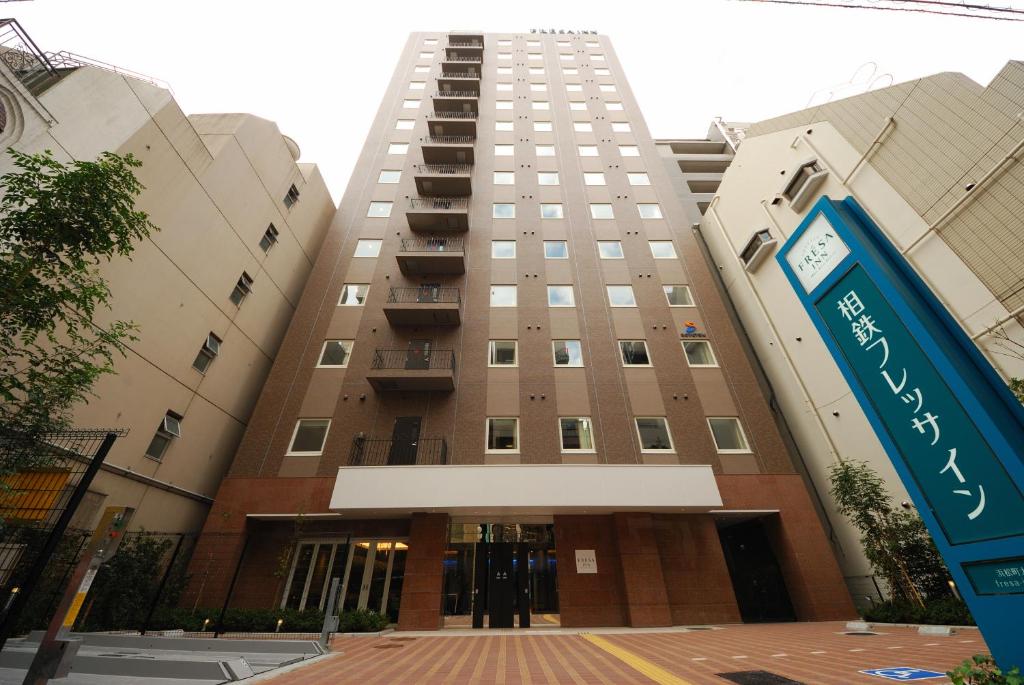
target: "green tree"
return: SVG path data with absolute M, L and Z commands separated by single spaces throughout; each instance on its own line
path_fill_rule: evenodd
M 131 155 L 102 154 L 94 161 L 58 162 L 50 152 L 27 154 L 8 148 L 16 170 L 0 177 L 0 412 L 0 429 L 31 433 L 67 426 L 72 406 L 86 400 L 96 379 L 113 371 L 114 356 L 125 354 L 126 343 L 134 339 L 135 324 L 124 320 L 98 321 L 99 310 L 110 309 L 111 292 L 98 267 L 116 256 L 130 257 L 135 242 L 149 236 L 155 228 L 145 212 L 135 209 L 135 200 L 143 188 L 132 171 L 142 164 Z M 18 464 L 3 464 L 0 469 L 10 472 Z
M 909 602 L 923 607 L 924 600 L 943 597 L 950 594 L 949 575 L 938 551 L 922 520 L 914 511 L 896 507 L 885 486 L 885 481 L 865 462 L 845 461 L 833 465 L 830 470 L 831 494 L 840 513 L 848 517 L 861 534 L 861 542 L 870 563 L 875 570 L 887 583 L 895 599 Z

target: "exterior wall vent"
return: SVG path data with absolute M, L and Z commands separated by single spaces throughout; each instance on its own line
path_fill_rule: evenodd
M 739 255 L 740 259 L 743 263 L 745 269 L 749 272 L 753 271 L 773 250 L 777 243 L 776 239 L 772 236 L 769 229 L 763 229 L 756 232 L 748 241 Z
M 823 183 L 828 174 L 827 170 L 823 169 L 816 160 L 802 164 L 796 171 L 793 177 L 787 184 L 781 194 L 789 201 L 791 209 L 796 212 L 800 211 L 810 202 L 817 190 Z

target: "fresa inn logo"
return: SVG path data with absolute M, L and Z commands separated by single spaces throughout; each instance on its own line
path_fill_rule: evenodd
M 808 294 L 827 277 L 843 260 L 851 251 L 823 214 L 819 214 L 808 226 L 785 254 L 785 259 Z
M 796 265 L 797 270 L 802 273 L 813 274 L 822 267 L 831 264 L 831 258 L 835 252 L 833 246 L 837 243 L 842 245 L 837 236 L 830 231 L 824 231 L 811 245 L 807 246 L 806 251 Z

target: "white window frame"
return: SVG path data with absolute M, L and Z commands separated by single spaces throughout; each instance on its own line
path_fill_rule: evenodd
M 354 348 L 354 340 L 334 339 L 325 340 L 318 357 L 317 363 L 315 368 L 347 368 Z M 345 363 L 340 365 L 336 364 L 323 364 L 323 358 L 329 343 L 348 343 Z
M 493 185 L 515 185 L 515 171 L 494 171 L 493 181 Z M 498 181 L 499 174 L 508 174 L 511 178 L 510 182 Z
M 510 132 L 514 131 L 514 123 L 510 121 L 495 121 L 495 132 Z
M 593 132 L 593 126 L 591 122 L 577 121 L 573 122 L 573 126 L 574 132 Z
M 555 157 L 556 155 L 555 146 L 546 144 L 536 144 L 535 147 L 535 153 L 537 157 Z
M 537 176 L 538 186 L 560 186 L 560 181 L 559 172 L 555 171 L 538 171 Z M 554 183 L 547 183 L 543 181 L 542 177 L 546 175 L 554 175 Z
M 569 258 L 569 254 L 568 241 L 564 240 L 547 240 L 543 241 L 544 245 L 543 247 L 544 251 L 544 258 L 554 260 L 566 260 Z M 552 257 L 548 256 L 547 249 L 547 243 L 562 243 L 565 247 L 565 256 L 561 257 Z
M 722 454 L 751 454 L 752 450 L 741 421 L 736 416 L 707 416 L 706 422 L 711 433 L 713 441 L 716 446 L 717 453 Z M 741 449 L 723 449 L 719 447 L 713 431 L 711 427 L 711 421 L 716 419 L 721 420 L 730 420 L 734 421 L 739 430 L 739 434 L 745 447 Z
M 355 249 L 353 253 L 353 258 L 375 258 L 379 257 L 382 248 L 383 242 L 381 239 L 358 239 Z M 359 254 L 360 248 L 368 248 L 372 254 Z
M 621 157 L 640 157 L 641 155 L 639 148 L 639 146 L 633 145 L 619 145 L 618 150 Z
M 332 418 L 301 418 L 297 420 L 290 441 L 286 456 L 317 456 L 322 455 L 332 422 Z M 326 422 L 326 428 L 322 442 L 319 450 L 315 451 L 295 451 L 293 448 L 299 430 L 303 422 L 315 422 Z
M 518 368 L 518 340 L 513 340 L 504 339 L 500 340 L 488 340 L 488 361 L 487 366 L 490 368 Z M 514 362 L 511 364 L 498 364 L 493 362 L 495 347 L 495 343 L 507 343 L 509 342 L 513 343 L 514 355 Z
M 391 201 L 371 201 L 367 208 L 366 218 L 383 218 L 385 219 L 390 218 L 394 203 Z M 372 214 L 371 212 L 375 206 L 382 208 L 387 207 L 387 214 Z
M 590 218 L 594 220 L 614 220 L 615 218 L 613 205 L 610 203 L 589 203 Z M 595 216 L 595 207 L 607 207 L 610 212 L 610 216 Z
M 560 452 L 568 454 L 589 453 L 596 453 L 596 437 L 592 417 L 574 416 L 559 416 L 557 419 L 557 425 L 560 448 Z M 564 436 L 562 432 L 562 420 L 587 421 L 590 426 L 590 437 L 592 445 L 590 448 L 566 448 L 564 445 Z
M 650 240 L 648 243 L 653 259 L 678 259 L 678 254 L 675 249 L 674 242 L 670 240 Z M 655 252 L 655 245 L 664 245 L 666 244 L 672 247 L 672 256 L 658 256 Z
M 413 130 L 415 126 L 415 120 L 405 119 L 397 119 L 396 122 L 395 130 Z
M 577 153 L 579 157 L 599 157 L 600 155 L 599 148 L 595 145 L 577 145 Z
M 495 417 L 486 417 L 485 422 L 485 454 L 518 454 L 520 451 L 520 426 L 519 417 L 503 416 L 497 416 Z M 491 423 L 492 420 L 513 420 L 515 423 L 515 447 L 511 449 L 493 449 L 489 448 Z
M 392 155 L 404 155 L 408 154 L 409 143 L 393 142 L 389 144 L 387 154 Z
M 518 294 L 517 285 L 513 284 L 491 284 L 490 289 L 489 306 L 493 308 L 514 308 L 518 306 Z M 512 304 L 494 304 L 493 302 L 494 288 L 511 288 L 514 295 L 513 302 Z
M 709 340 L 705 339 L 684 339 L 679 341 L 689 368 L 715 368 L 719 367 L 717 357 Z M 713 363 L 705 364 L 696 364 L 691 362 L 686 349 L 686 344 L 700 344 L 706 347 Z
M 557 368 L 561 367 L 566 368 L 583 368 L 585 364 L 583 357 L 582 339 L 567 339 L 563 338 L 561 339 L 554 339 L 551 341 L 552 359 L 553 367 Z M 575 364 L 570 363 L 564 364 L 559 364 L 555 355 L 555 350 L 554 345 L 558 342 L 562 342 L 566 343 L 571 342 L 575 342 L 579 344 L 580 350 L 580 364 Z
M 575 297 L 573 284 L 552 284 L 547 286 L 547 298 L 548 306 L 552 308 L 570 308 L 575 307 Z M 570 304 L 552 304 L 551 300 L 552 290 L 554 288 L 568 288 Z
M 634 291 L 631 284 L 606 284 L 606 295 L 608 298 L 609 306 L 615 308 L 634 308 L 638 306 Z M 612 301 L 610 288 L 629 288 L 631 294 L 633 299 L 633 304 L 614 304 Z
M 511 157 L 514 156 L 514 145 L 510 144 L 494 144 L 494 156 L 498 157 L 503 156 Z
M 539 203 L 540 211 L 540 218 L 543 220 L 560 220 L 565 218 L 564 207 L 563 203 Z M 545 216 L 545 208 L 557 208 L 556 212 L 557 216 Z
M 368 297 L 370 288 L 370 284 L 362 283 L 344 283 L 340 293 L 337 306 L 344 306 L 348 307 L 365 306 L 365 302 Z M 354 301 L 353 303 L 342 303 L 342 299 L 344 296 L 347 289 L 351 287 L 356 288 L 361 286 L 366 286 L 366 290 L 363 297 L 363 302 Z
M 663 453 L 668 454 L 676 452 L 674 446 L 674 440 L 666 417 L 662 416 L 634 416 L 634 425 L 642 453 Z M 654 419 L 659 420 L 663 423 L 667 437 L 671 448 L 665 449 L 647 448 L 643 447 L 643 439 L 637 421 L 642 419 Z
M 626 122 L 611 122 L 612 132 L 619 133 L 631 133 L 631 127 L 630 123 Z
M 570 111 L 587 111 L 587 107 L 585 102 L 572 101 L 569 104 Z
M 587 186 L 606 186 L 607 184 L 605 174 L 602 172 L 583 172 L 584 180 L 584 184 Z M 599 182 L 592 182 L 593 177 L 599 177 Z
M 663 292 L 666 298 L 666 301 L 670 307 L 692 307 L 696 306 L 691 290 L 688 284 L 663 284 Z M 668 299 L 669 295 L 665 289 L 670 287 L 681 287 L 685 289 L 690 304 L 672 304 Z
M 617 339 L 617 345 L 619 349 L 619 357 L 621 366 L 625 368 L 630 368 L 634 367 L 639 368 L 648 368 L 653 367 L 652 357 L 646 339 Z M 648 362 L 645 364 L 638 364 L 626 363 L 622 347 L 622 343 L 635 343 L 640 341 L 643 345 Z
M 665 218 L 660 206 L 660 203 L 637 203 L 638 216 L 643 220 L 659 220 Z M 652 207 L 656 209 L 657 216 L 644 216 L 642 207 Z
M 650 186 L 651 184 L 648 172 L 627 172 L 627 179 L 630 186 Z M 646 180 L 646 182 L 634 182 L 634 180 Z M 642 179 L 637 179 L 637 177 L 642 177 Z
M 617 260 L 624 259 L 624 252 L 621 241 L 611 240 L 598 240 L 597 244 L 599 259 L 604 260 Z M 618 244 L 620 255 L 618 256 L 605 256 L 602 252 L 602 246 L 608 244 Z
M 516 212 L 515 203 L 492 203 L 492 219 L 516 219 Z M 498 216 L 497 214 L 499 206 L 504 207 L 511 207 L 512 211 L 510 216 Z
M 494 259 L 504 260 L 509 259 L 516 259 L 517 255 L 517 246 L 515 240 L 491 240 L 491 258 Z M 497 256 L 495 253 L 496 244 L 508 244 L 510 243 L 512 247 L 512 256 Z
M 401 170 L 385 169 L 381 169 L 378 176 L 377 184 L 396 184 L 400 183 L 401 177 Z M 384 174 L 398 174 L 394 178 L 396 180 L 384 180 Z
M 553 132 L 553 125 L 551 121 L 535 121 L 533 124 L 533 130 L 536 132 Z

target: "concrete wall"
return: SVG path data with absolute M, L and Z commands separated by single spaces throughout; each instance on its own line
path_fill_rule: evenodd
M 60 160 L 92 159 L 104 151 L 133 154 L 144 163 L 136 173 L 145 188 L 137 204 L 161 230 L 138 244 L 131 259 L 116 259 L 101 269 L 113 292 L 113 311 L 99 313 L 101 320 L 132 320 L 139 326 L 138 341 L 131 343 L 128 356 L 115 362 L 116 375 L 105 376 L 93 387 L 96 397 L 74 411 L 74 425 L 86 427 L 127 427 L 132 431 L 116 443 L 107 463 L 129 471 L 129 478 L 109 470 L 98 475 L 91 500 L 96 509 L 78 518 L 77 525 L 90 526 L 90 516 L 102 506 L 121 504 L 138 508 L 132 527 L 171 532 L 197 532 L 248 421 L 252 408 L 302 291 L 335 208 L 316 166 L 297 163 L 274 123 L 245 114 L 185 116 L 167 90 L 99 68 L 79 67 L 35 99 L 0 65 L 0 93 L 16 99 L 15 124 L 4 132 L 2 143 L 30 153 L 50 148 Z M 158 461 L 143 454 L 167 410 L 183 415 L 182 434 Z M 221 352 L 203 375 L 191 365 L 210 331 L 222 339 Z M 238 308 L 227 299 L 243 270 L 254 278 L 253 292 Z M 266 254 L 258 244 L 271 221 L 279 232 L 278 243 Z M 292 183 L 301 193 L 299 202 L 289 209 L 281 202 Z M 7 158 L 0 160 L 0 174 L 12 168 Z

